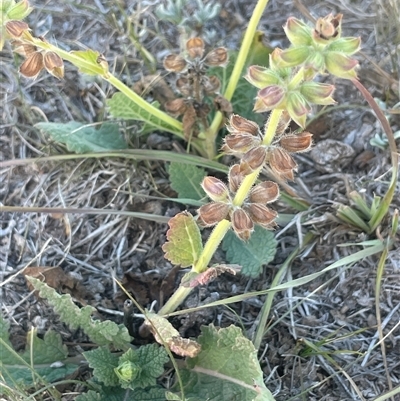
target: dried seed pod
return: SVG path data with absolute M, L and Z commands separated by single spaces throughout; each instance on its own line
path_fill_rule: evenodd
M 260 145 L 261 141 L 259 138 L 247 133 L 240 133 L 236 134 L 230 134 L 224 137 L 224 141 L 227 146 L 230 150 L 234 152 L 245 153 L 251 149 L 255 147 Z
M 182 120 L 183 130 L 185 139 L 188 140 L 192 135 L 196 136 L 194 132 L 194 128 L 197 118 L 196 110 L 192 104 L 188 104 L 184 113 Z
M 183 98 L 180 98 L 176 99 L 167 101 L 164 105 L 165 110 L 172 115 L 176 117 L 180 116 L 181 115 L 185 112 L 187 107 L 184 99 Z
M 221 85 L 220 80 L 215 76 L 206 76 L 202 77 L 202 84 L 205 91 L 207 95 L 213 94 L 218 91 Z
M 20 67 L 19 71 L 24 77 L 35 79 L 44 67 L 43 57 L 42 53 L 38 52 L 37 52 L 30 54 L 22 64 Z
M 205 103 L 201 104 L 201 103 L 194 102 L 194 109 L 195 107 L 197 117 L 202 118 L 207 118 L 211 110 L 210 106 L 209 105 Z
M 230 168 L 228 176 L 229 186 L 230 191 L 234 193 L 236 193 L 242 182 L 245 177 L 245 175 L 241 170 L 241 168 L 239 164 L 235 164 Z
M 297 171 L 297 164 L 291 156 L 282 148 L 277 147 L 272 149 L 269 155 L 269 163 L 272 170 L 285 179 L 294 180 L 294 171 Z
M 168 71 L 175 72 L 175 73 L 183 71 L 186 67 L 187 63 L 185 59 L 180 55 L 176 54 L 171 54 L 167 56 L 166 56 L 163 61 L 164 68 Z
M 268 229 L 274 226 L 273 222 L 277 216 L 277 212 L 267 207 L 267 206 L 256 203 L 251 203 L 244 206 L 245 209 L 249 214 L 253 222 L 263 227 Z
M 232 115 L 229 121 L 228 130 L 232 132 L 234 131 L 250 133 L 251 135 L 258 136 L 259 134 L 259 125 L 254 122 L 246 119 L 238 115 L 233 114 L 235 115 Z
M 290 153 L 295 152 L 303 152 L 309 150 L 312 144 L 312 134 L 306 131 L 296 135 L 286 135 L 281 138 L 279 142 L 280 146 Z
M 283 111 L 279 120 L 279 122 L 276 131 L 276 136 L 280 136 L 284 134 L 289 125 L 291 121 L 290 115 L 289 114 L 287 110 L 283 110 Z
M 59 55 L 52 51 L 46 51 L 44 54 L 43 59 L 44 65 L 47 71 L 52 75 L 59 79 L 61 79 L 64 75 L 64 65 L 63 60 Z
M 201 223 L 206 226 L 213 226 L 227 217 L 229 212 L 230 206 L 229 204 L 221 202 L 213 202 L 205 205 L 201 206 L 198 212 Z
M 264 164 L 267 152 L 266 148 L 263 146 L 259 146 L 250 150 L 243 156 L 242 161 L 248 164 L 248 165 L 253 171 L 258 169 L 259 168 Z
M 206 65 L 211 66 L 221 66 L 225 65 L 228 61 L 228 53 L 226 49 L 222 47 L 221 47 L 214 49 L 208 53 L 205 57 L 204 61 Z
M 23 56 L 26 57 L 35 52 L 38 51 L 38 48 L 32 44 L 24 43 L 18 40 L 14 40 L 10 43 L 12 43 L 14 49 L 13 50 L 14 52 Z
M 254 229 L 254 225 L 253 222 L 247 213 L 241 208 L 237 208 L 232 212 L 231 217 L 232 227 L 236 235 L 241 239 L 246 241 L 250 238 L 251 234 Z
M 190 39 L 186 42 L 186 49 L 189 55 L 192 59 L 199 58 L 203 57 L 205 45 L 203 40 L 199 37 L 195 37 Z
M 218 202 L 225 202 L 229 200 L 229 191 L 227 186 L 220 180 L 214 177 L 210 176 L 206 176 L 203 180 L 201 184 L 202 187 L 206 193 L 213 201 Z
M 7 34 L 12 38 L 20 38 L 24 32 L 30 30 L 28 24 L 22 21 L 18 20 L 11 20 L 6 22 L 5 26 Z
M 183 77 L 179 77 L 176 82 L 176 86 L 179 91 L 182 95 L 186 97 L 190 97 L 192 92 L 192 88 L 187 78 Z
M 252 169 L 246 161 L 241 160 L 240 165 L 240 172 L 245 176 L 246 176 L 252 173 L 253 171 Z
M 249 199 L 251 203 L 267 204 L 275 201 L 279 196 L 279 186 L 275 182 L 269 181 L 265 181 L 253 187 L 250 192 Z
M 214 104 L 217 110 L 224 113 L 229 114 L 233 112 L 233 110 L 231 102 L 221 95 L 217 95 L 214 99 Z

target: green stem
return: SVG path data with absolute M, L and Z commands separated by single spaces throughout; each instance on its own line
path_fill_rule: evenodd
M 232 224 L 227 220 L 223 220 L 218 223 L 208 239 L 198 260 L 193 267 L 192 271 L 200 273 L 206 270 L 213 255 Z M 159 311 L 159 315 L 165 315 L 177 309 L 177 308 L 191 292 L 193 288 L 184 287 L 180 285 L 163 307 Z
M 235 91 L 248 57 L 251 45 L 258 25 L 262 15 L 268 3 L 268 0 L 259 0 L 254 10 L 245 33 L 235 64 L 226 89 L 224 95 L 227 100 L 231 100 Z M 210 145 L 215 143 L 216 137 L 219 129 L 222 123 L 223 115 L 221 112 L 217 112 L 206 134 L 206 148 L 210 151 L 215 150 L 215 145 Z M 215 153 L 211 156 L 214 157 Z
M 62 59 L 67 60 L 80 69 L 90 74 L 97 75 L 107 81 L 131 100 L 147 114 L 162 121 L 165 125 L 165 130 L 174 134 L 181 138 L 184 138 L 182 123 L 149 103 L 122 82 L 110 72 L 105 70 L 105 69 L 102 65 L 91 59 L 83 57 L 79 52 L 69 52 L 61 49 L 49 43 L 33 37 L 29 34 L 24 37 L 24 40 L 33 44 L 38 48 L 54 52 L 59 55 Z M 194 146 L 200 153 L 204 155 L 204 149 L 201 141 L 197 140 Z M 150 117 L 147 122 L 151 124 L 152 122 Z
M 256 181 L 259 174 L 262 168 L 261 167 L 252 173 L 246 176 L 239 188 L 232 203 L 236 206 L 241 206 L 243 203 L 249 192 Z M 263 145 L 268 146 L 272 143 L 279 121 L 282 111 L 276 109 L 271 112 L 271 114 L 267 124 L 267 127 L 263 141 Z

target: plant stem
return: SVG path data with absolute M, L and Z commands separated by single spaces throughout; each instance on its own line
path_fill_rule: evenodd
M 218 223 L 208 239 L 198 260 L 191 270 L 198 273 L 204 272 L 208 267 L 210 261 L 217 248 L 231 226 L 231 222 L 227 220 L 223 220 Z M 241 206 L 255 182 L 262 168 L 261 167 L 247 176 L 245 178 L 239 188 L 233 201 L 234 206 Z M 161 309 L 158 314 L 165 315 L 175 310 L 191 292 L 191 288 L 182 287 L 182 284 Z M 272 142 L 282 111 L 283 110 L 273 110 L 268 122 L 263 144 L 267 146 Z
M 260 168 L 256 170 L 252 173 L 246 176 L 237 192 L 233 201 L 234 206 L 240 206 L 242 205 L 250 190 L 256 181 L 259 174 L 262 169 L 262 165 Z M 266 132 L 263 141 L 263 145 L 268 146 L 272 143 L 279 121 L 280 117 L 282 113 L 282 110 L 273 110 L 268 121 L 267 126 Z
M 206 270 L 211 259 L 217 248 L 229 229 L 231 224 L 229 220 L 223 220 L 217 224 L 217 225 L 210 235 L 198 260 L 191 270 L 195 272 L 200 273 Z M 159 315 L 165 315 L 176 310 L 176 309 L 185 299 L 189 295 L 193 288 L 184 287 L 180 285 L 163 307 L 159 311 Z
M 52 51 L 59 55 L 61 58 L 70 62 L 77 67 L 82 70 L 93 75 L 98 75 L 102 78 L 107 81 L 126 96 L 140 107 L 147 114 L 162 121 L 165 125 L 165 130 L 183 138 L 183 132 L 182 123 L 149 103 L 144 99 L 123 83 L 109 71 L 105 71 L 104 67 L 88 58 L 86 59 L 78 52 L 69 52 L 61 49 L 45 41 L 33 37 L 29 34 L 24 37 L 24 40 L 32 43 L 37 47 L 45 50 Z M 151 125 L 151 117 L 147 120 Z M 198 143 L 197 143 L 195 147 L 200 148 Z
M 231 100 L 235 91 L 248 57 L 250 49 L 256 30 L 262 15 L 268 3 L 268 0 L 259 0 L 254 10 L 245 33 L 240 50 L 226 89 L 224 95 L 227 100 Z M 208 154 L 209 159 L 215 157 L 215 142 L 218 131 L 222 123 L 223 115 L 221 112 L 217 112 L 209 128 L 206 133 L 206 146 L 207 152 L 214 152 L 213 154 Z

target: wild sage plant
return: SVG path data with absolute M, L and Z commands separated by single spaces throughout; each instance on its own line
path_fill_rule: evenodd
M 186 212 L 171 219 L 170 229 L 167 237 L 169 241 L 164 246 L 167 259 L 176 264 L 188 265 L 188 249 L 184 250 L 186 257 L 184 263 L 177 248 L 192 248 L 191 261 L 193 275 L 205 274 L 212 257 L 228 230 L 232 229 L 239 238 L 245 241 L 249 239 L 256 224 L 268 230 L 273 228 L 277 213 L 267 205 L 277 199 L 279 195 L 278 185 L 271 181 L 257 183 L 258 176 L 267 164 L 277 176 L 285 180 L 292 180 L 297 169 L 297 165 L 291 154 L 306 151 L 311 147 L 312 134 L 304 130 L 307 117 L 313 105 L 328 105 L 336 103 L 332 97 L 335 87 L 330 84 L 316 82 L 315 78 L 319 75 L 328 73 L 342 78 L 351 79 L 356 78 L 356 69 L 358 62 L 350 57 L 360 49 L 360 38 L 342 37 L 341 32 L 342 13 L 335 16 L 331 14 L 318 19 L 314 28 L 295 18 L 289 18 L 284 28 L 286 34 L 291 43 L 290 48 L 284 50 L 276 48 L 270 56 L 269 67 L 250 66 L 246 76 L 247 80 L 259 89 L 254 108 L 256 112 L 271 112 L 267 122 L 261 130 L 256 123 L 237 115 L 231 117 L 227 126 L 229 133 L 225 138 L 223 150 L 239 157 L 240 161 L 230 168 L 227 184 L 214 177 L 206 177 L 203 181 L 202 186 L 212 202 L 201 207 L 198 212 L 200 225 L 214 227 L 204 247 L 198 243 L 200 236 L 193 227 L 189 241 L 178 241 L 182 236 L 182 232 L 190 226 L 189 220 L 193 217 Z M 158 313 L 167 314 L 176 309 L 192 289 L 182 284 Z M 291 119 L 300 127 L 299 131 L 291 132 L 288 128 Z M 215 273 L 207 276 L 215 277 Z

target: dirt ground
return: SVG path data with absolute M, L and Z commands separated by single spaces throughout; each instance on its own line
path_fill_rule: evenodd
M 386 354 L 379 345 L 375 301 L 375 286 L 378 256 L 368 257 L 345 268 L 338 268 L 308 284 L 275 294 L 269 328 L 259 354 L 267 385 L 278 401 L 297 400 L 323 401 L 372 400 L 400 384 L 400 256 L 397 242 L 386 262 L 379 303 Z M 90 304 L 97 308 L 100 318 L 122 322 L 122 307 L 124 298 L 113 278 L 121 279 L 144 308 L 156 300 L 161 303 L 171 292 L 181 276 L 164 257 L 161 247 L 165 241 L 167 225 L 128 217 L 122 214 L 91 215 L 74 213 L 64 215 L 26 212 L 2 213 L 0 217 L 0 251 L 2 315 L 11 322 L 12 341 L 18 350 L 24 348 L 26 332 L 34 325 L 40 334 L 51 328 L 60 331 L 73 356 L 87 339 L 81 332 L 72 331 L 62 323 L 47 304 L 33 295 L 20 271 L 27 268 L 58 266 L 69 275 L 56 280 L 59 292 L 68 292 L 82 305 Z M 274 260 L 258 279 L 226 276 L 191 294 L 183 307 L 269 287 L 278 269 L 309 230 L 316 236 L 289 268 L 283 281 L 295 279 L 320 270 L 332 263 L 361 249 L 356 243 L 376 238 L 340 222 L 335 213 L 339 205 L 350 205 L 349 193 L 356 189 L 368 199 L 386 194 L 390 178 L 390 155 L 388 150 L 372 146 L 369 140 L 383 131 L 352 82 L 337 79 L 335 97 L 338 107 L 320 116 L 309 129 L 314 134 L 315 150 L 297 157 L 299 172 L 291 187 L 313 205 L 300 222 L 277 228 L 278 251 Z M 161 161 L 135 162 L 122 158 L 75 159 L 0 168 L 0 206 L 93 208 L 117 211 L 140 211 L 169 218 L 184 209 L 183 205 L 161 199 L 175 195 L 169 184 L 166 164 Z M 141 42 L 156 58 L 161 68 L 163 56 L 179 48 L 179 32 L 171 23 L 156 20 L 155 10 L 160 1 L 53 0 L 45 2 L 31 1 L 36 10 L 26 19 L 37 35 L 45 35 L 65 49 L 91 48 L 104 53 L 112 68 L 127 84 L 132 85 L 146 73 L 146 67 L 127 34 L 128 22 L 136 30 Z M 105 82 L 81 76 L 67 63 L 64 81 L 42 73 L 34 82 L 18 75 L 18 60 L 7 45 L 0 55 L 0 159 L 8 160 L 64 154 L 67 150 L 42 135 L 33 125 L 41 121 L 95 123 L 108 120 L 105 101 L 115 90 Z M 270 46 L 288 47 L 282 27 L 289 15 L 307 19 L 307 13 L 314 17 L 340 12 L 344 14 L 343 32 L 347 36 L 362 36 L 359 79 L 378 98 L 392 108 L 399 102 L 400 32 L 398 24 L 400 5 L 391 0 L 314 1 L 271 0 L 259 27 Z M 208 309 L 172 320 L 184 336 L 197 336 L 201 325 L 212 323 L 224 327 L 232 323 L 242 326 L 251 336 L 263 297 L 224 307 Z M 223 45 L 232 50 L 238 49 L 241 37 L 257 1 L 223 0 L 220 15 L 205 25 L 202 32 L 210 45 Z M 174 150 L 185 146 L 169 134 L 160 132 L 138 138 L 136 124 L 121 123 L 121 129 L 133 148 Z M 393 132 L 400 129 L 400 117 L 398 113 L 390 115 Z M 320 353 L 305 354 L 307 341 L 320 346 Z M 275 206 L 280 213 L 295 213 L 282 200 Z M 390 220 L 384 220 L 381 229 L 382 238 L 387 236 Z M 390 211 L 400 207 L 398 187 Z M 215 256 L 216 262 L 224 261 L 224 254 L 220 249 Z M 337 156 L 325 156 L 334 146 Z M 78 388 L 64 388 L 65 394 Z

